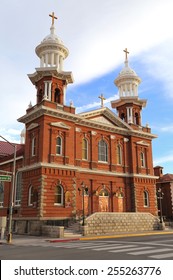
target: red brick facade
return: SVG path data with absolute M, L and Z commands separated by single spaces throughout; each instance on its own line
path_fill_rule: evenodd
M 123 105 L 119 107 L 125 113 L 127 107 L 131 106 L 134 117 L 138 113 L 139 120 L 135 122 L 128 122 L 115 114 L 109 109 L 105 107 L 82 114 L 75 114 L 75 107 L 65 105 L 64 97 L 66 85 L 73 80 L 70 72 L 63 72 L 63 75 L 53 67 L 48 70 L 43 68 L 28 77 L 37 88 L 37 104 L 27 110 L 25 115 L 18 120 L 25 124 L 26 132 L 23 159 L 19 162 L 17 176 L 22 175 L 19 183 L 21 190 L 21 200 L 19 205 L 13 208 L 18 210 L 13 215 L 14 220 L 28 220 L 62 221 L 81 216 L 101 211 L 116 212 L 149 212 L 157 216 L 157 206 L 155 189 L 156 179 L 153 172 L 152 149 L 152 139 L 155 138 L 148 127 L 142 127 L 140 117 L 142 106 L 138 98 L 129 103 L 129 99 L 123 99 Z M 4 215 L 9 203 L 6 199 L 9 190 L 5 191 L 3 207 L 0 207 L 0 215 Z M 51 91 L 44 89 L 51 85 Z M 45 92 L 51 95 L 45 97 Z
M 159 166 L 157 166 L 154 168 L 154 172 L 157 177 L 158 175 L 158 178 L 156 182 L 157 198 L 158 196 L 157 202 L 158 200 L 158 212 L 159 216 L 162 215 L 164 219 L 169 220 L 173 220 L 173 174 L 168 174 L 170 173 L 164 174 L 163 173 L 163 167 Z

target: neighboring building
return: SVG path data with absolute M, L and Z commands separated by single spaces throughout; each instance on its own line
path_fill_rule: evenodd
M 65 101 L 66 89 L 69 83 L 73 83 L 73 77 L 71 72 L 65 72 L 63 68 L 63 61 L 68 55 L 68 50 L 56 34 L 54 23 L 54 14 L 50 32 L 36 48 L 36 53 L 40 59 L 40 67 L 36 68 L 36 72 L 28 75 L 31 81 L 36 88 L 37 101 L 35 106 L 30 105 L 24 116 L 17 120 L 25 125 L 25 129 L 22 133 L 23 138 L 25 134 L 25 141 L 23 157 L 17 160 L 16 187 L 13 218 L 16 231 L 21 232 L 26 232 L 30 230 L 38 232 L 40 227 L 43 223 L 61 225 L 65 224 L 67 220 L 81 216 L 84 208 L 85 215 L 89 215 L 95 212 L 147 212 L 157 216 L 157 204 L 155 188 L 156 180 L 153 169 L 152 150 L 152 140 L 157 137 L 151 133 L 151 129 L 147 126 L 142 126 L 141 119 L 142 108 L 146 106 L 146 100 L 141 100 L 138 95 L 138 86 L 141 81 L 135 72 L 129 67 L 126 49 L 125 66 L 115 80 L 115 84 L 119 91 L 119 99 L 111 102 L 112 107 L 117 109 L 118 115 L 104 106 L 104 98 L 101 94 L 101 108 L 84 113 L 76 114 L 73 105 L 68 106 Z M 0 215 L 7 215 L 10 183 L 6 183 L 7 187 L 1 196 Z M 7 158 L 2 158 L 0 163 L 1 169 L 6 170 Z M 8 169 L 12 168 L 12 157 Z M 84 195 L 84 206 L 82 196 Z
M 173 220 L 173 174 L 168 174 L 170 173 L 164 174 L 163 173 L 163 167 L 159 166 L 155 166 L 157 167 L 154 167 L 154 171 L 155 175 L 159 177 L 156 182 L 156 186 L 158 201 L 158 210 L 159 216 L 162 215 L 165 220 Z

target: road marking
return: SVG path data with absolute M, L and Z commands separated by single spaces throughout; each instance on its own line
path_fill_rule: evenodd
M 141 252 L 136 252 L 130 253 L 128 254 L 135 255 L 141 255 L 153 253 L 161 252 L 168 251 L 172 251 L 172 249 L 164 248 L 160 249 L 156 249 L 150 250 L 145 250 Z
M 113 253 L 124 252 L 129 251 L 133 251 L 145 249 L 150 249 L 154 247 L 136 247 L 138 248 L 134 248 L 120 249 L 121 250 L 117 249 L 119 250 L 109 251 L 109 252 Z
M 163 259 L 173 257 L 173 253 L 166 253 L 168 254 L 154 255 L 150 256 L 151 258 L 158 259 Z
M 137 245 L 123 245 L 121 246 L 118 245 L 114 246 L 110 246 L 99 248 L 94 249 L 96 248 L 92 249 L 95 251 L 99 251 L 112 249 L 116 249 L 117 247 L 117 249 L 128 248 L 133 247 L 137 247 Z
M 92 244 L 94 243 L 90 243 L 82 244 L 84 243 L 81 243 L 77 244 L 62 244 L 55 247 L 73 248 L 83 249 L 87 248 L 100 247 L 102 247 L 106 245 L 105 243 L 100 244 L 102 243 L 97 244 L 97 243 Z
M 102 244 L 102 245 L 100 244 L 100 245 L 95 245 L 94 243 L 92 246 L 85 246 L 85 247 L 81 247 L 77 249 L 82 249 L 83 250 L 83 249 L 93 249 L 94 250 L 94 248 L 100 248 L 101 251 L 104 248 L 103 246 L 107 246 L 107 244 Z M 122 244 L 120 244 L 121 246 Z M 110 246 L 109 246 L 110 249 Z M 100 247 L 101 247 L 101 248 Z M 95 249 L 96 250 L 96 249 Z
M 165 243 L 169 242 L 168 243 L 173 241 L 172 239 L 165 239 L 167 240 L 158 241 L 162 243 L 160 244 L 167 242 Z M 157 241 L 154 242 L 157 243 Z
M 81 242 L 79 243 L 61 243 L 56 245 L 56 247 L 61 247 L 74 248 L 72 247 L 76 248 L 74 247 L 88 246 L 93 246 L 93 243 L 85 243 Z M 104 245 L 104 243 L 100 244 L 98 245 Z

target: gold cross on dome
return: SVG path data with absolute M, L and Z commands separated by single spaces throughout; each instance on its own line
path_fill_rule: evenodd
M 127 54 L 128 56 L 129 52 L 126 47 L 125 50 L 122 51 L 124 51 L 126 55 L 125 56 L 125 60 L 127 60 L 128 59 Z
M 52 18 L 52 25 L 54 25 L 54 19 L 58 19 L 54 14 L 54 12 L 51 12 L 53 13 L 48 15 Z
M 98 98 L 102 99 L 101 100 L 101 106 L 103 109 L 104 105 L 104 100 L 106 100 L 106 99 L 103 95 L 102 93 Z

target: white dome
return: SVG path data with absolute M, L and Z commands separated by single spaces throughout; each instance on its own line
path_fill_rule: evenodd
M 51 33 L 44 38 L 41 43 L 41 44 L 44 43 L 55 43 L 63 45 L 64 44 L 62 40 L 55 34 L 55 28 L 51 26 L 50 31 L 51 29 Z
M 138 85 L 140 84 L 141 80 L 140 78 L 133 69 L 130 68 L 128 64 L 128 60 L 126 58 L 125 62 L 125 66 L 121 71 L 118 76 L 114 81 L 115 85 L 118 87 L 119 91 L 120 98 L 122 97 L 129 98 L 133 97 L 133 98 L 138 96 Z
M 126 75 L 130 75 L 131 76 L 132 75 L 137 76 L 136 72 L 128 66 L 124 68 L 123 68 L 119 74 L 119 76 Z
M 133 76 L 137 77 L 137 75 L 135 71 L 131 68 L 129 67 L 128 62 L 129 61 L 125 61 L 125 66 L 121 71 L 119 74 L 119 78 L 121 76 Z
M 63 60 L 68 56 L 69 52 L 67 48 L 65 46 L 63 42 L 56 34 L 54 25 L 52 25 L 50 29 L 50 34 L 46 36 L 36 48 L 36 50 L 35 48 L 36 53 L 40 59 L 40 63 L 41 67 L 56 67 L 60 69 L 62 72 L 63 68 Z

